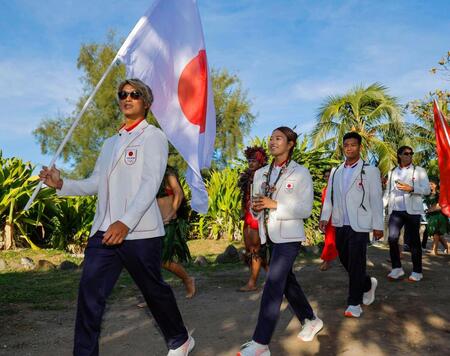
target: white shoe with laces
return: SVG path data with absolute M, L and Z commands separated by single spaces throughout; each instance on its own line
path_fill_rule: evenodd
M 307 319 L 305 319 L 302 329 L 298 335 L 298 339 L 299 338 L 303 341 L 308 342 L 313 340 L 315 336 L 323 327 L 323 321 L 316 316 L 315 315 L 315 319 L 311 320 Z
M 421 273 L 412 272 L 408 279 L 410 281 L 414 282 L 418 282 L 423 279 L 423 274 Z
M 365 305 L 369 305 L 373 303 L 375 299 L 375 293 L 377 286 L 377 279 L 373 277 L 370 278 L 371 282 L 371 289 L 363 294 L 363 304 Z
M 252 340 L 242 345 L 240 350 L 237 354 L 237 356 L 270 356 L 271 354 L 268 345 L 263 345 L 256 342 Z
M 405 274 L 404 269 L 400 267 L 401 268 L 393 268 L 390 273 L 389 273 L 387 277 L 392 280 L 397 280 L 404 276 Z
M 168 356 L 188 356 L 195 346 L 195 341 L 193 337 L 189 335 L 189 337 L 187 341 L 182 345 L 176 349 L 172 350 L 172 348 L 167 355 Z

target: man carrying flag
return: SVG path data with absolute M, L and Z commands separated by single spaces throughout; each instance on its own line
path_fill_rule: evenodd
M 104 143 L 92 174 L 89 178 L 82 180 L 61 179 L 59 171 L 55 168 L 44 167 L 39 176 L 47 186 L 56 188 L 60 196 L 91 195 L 98 195 L 98 202 L 90 236 L 85 252 L 84 266 L 79 288 L 74 347 L 74 356 L 93 356 L 99 354 L 99 339 L 102 319 L 106 301 L 123 268 L 127 269 L 143 294 L 149 308 L 164 336 L 170 356 L 186 356 L 193 348 L 195 343 L 185 327 L 172 290 L 162 279 L 161 270 L 162 239 L 165 233 L 162 218 L 156 202 L 156 196 L 166 168 L 168 153 L 168 142 L 163 132 L 145 121 L 153 100 L 152 91 L 144 83 L 137 79 L 131 79 L 120 83 L 118 90 L 119 107 L 125 118 L 125 124 L 117 134 L 107 139 Z
M 143 293 L 146 301 L 166 340 L 170 356 L 186 356 L 194 348 L 194 341 L 185 328 L 172 291 L 161 278 L 161 238 L 164 234 L 164 227 L 155 198 L 166 167 L 168 150 L 166 135 L 188 164 L 186 179 L 192 191 L 191 207 L 201 213 L 207 213 L 209 199 L 199 170 L 209 167 L 213 152 L 215 135 L 215 114 L 212 89 L 198 8 L 195 0 L 156 0 L 154 4 L 138 22 L 124 43 L 83 107 L 57 151 L 48 170 L 45 166 L 39 175 L 43 182 L 59 190 L 59 195 L 98 195 L 98 203 L 91 234 L 85 254 L 85 264 L 80 284 L 74 351 L 74 355 L 98 355 L 98 343 L 101 321 L 106 301 L 123 267 L 127 269 Z M 62 180 L 58 171 L 53 165 L 90 102 L 109 72 L 119 60 L 125 64 L 128 78 L 138 78 L 126 81 L 120 85 L 118 93 L 120 108 L 126 119 L 125 126 L 114 136 L 105 141 L 91 177 L 82 181 Z M 155 98 L 152 110 L 164 133 L 144 120 L 153 101 L 153 94 Z M 29 208 L 41 185 L 39 184 L 28 203 Z

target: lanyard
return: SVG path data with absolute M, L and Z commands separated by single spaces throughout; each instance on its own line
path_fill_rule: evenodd
M 366 212 L 367 210 L 365 206 L 364 207 L 365 192 L 365 188 L 363 182 L 363 174 L 365 174 L 364 167 L 369 166 L 369 164 L 367 164 L 363 159 L 363 163 L 361 167 L 360 174 L 360 186 L 362 187 L 363 193 L 362 199 L 360 205 Z M 334 186 L 334 179 L 337 168 L 333 173 L 332 177 L 331 186 L 331 199 L 332 207 L 334 204 L 334 196 L 333 192 Z

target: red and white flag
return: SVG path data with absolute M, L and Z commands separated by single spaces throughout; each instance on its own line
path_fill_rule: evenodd
M 186 178 L 192 192 L 191 207 L 197 211 L 206 214 L 208 207 L 208 196 L 200 173 L 200 169 L 209 167 L 212 159 L 216 129 L 215 113 L 212 88 L 205 48 L 203 32 L 196 0 L 157 0 L 138 22 L 118 52 L 117 58 L 125 64 L 128 78 L 139 78 L 152 89 L 154 100 L 151 110 L 170 141 L 188 163 Z
M 433 109 L 434 113 L 434 119 L 436 139 L 436 145 L 440 175 L 440 186 L 439 203 L 442 213 L 449 217 L 450 217 L 450 140 L 449 135 L 450 131 L 448 123 L 438 105 L 435 99 L 434 101 Z

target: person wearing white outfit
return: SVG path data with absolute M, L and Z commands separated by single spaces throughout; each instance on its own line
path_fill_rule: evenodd
M 389 215 L 388 227 L 389 231 L 388 238 L 392 268 L 391 272 L 387 275 L 390 280 L 398 280 L 405 275 L 400 258 L 399 241 L 400 231 L 404 226 L 404 239 L 410 249 L 413 266 L 413 271 L 408 280 L 415 282 L 419 281 L 423 278 L 422 269 L 422 251 L 420 239 L 420 227 L 421 217 L 424 213 L 423 200 L 424 196 L 430 194 L 429 180 L 426 171 L 421 167 L 412 164 L 412 158 L 414 153 L 411 147 L 407 146 L 401 146 L 397 152 L 397 157 L 399 165 L 389 172 L 387 183 L 383 199 Z
M 279 317 L 283 294 L 286 298 L 303 327 L 298 336 L 302 341 L 312 341 L 314 337 L 323 327 L 323 322 L 316 316 L 292 270 L 295 259 L 299 252 L 302 241 L 306 240 L 303 221 L 311 215 L 313 200 L 313 188 L 311 176 L 308 169 L 291 160 L 292 153 L 296 144 L 297 134 L 291 129 L 287 127 L 279 127 L 272 132 L 269 145 L 270 152 L 274 158 L 270 165 L 261 168 L 255 172 L 253 184 L 252 205 L 252 211 L 259 221 L 259 232 L 262 244 L 266 243 L 270 244 L 270 266 L 263 292 L 257 324 L 251 341 L 243 345 L 237 356 L 270 356 L 269 344 Z
M 336 245 L 340 261 L 348 272 L 349 280 L 349 292 L 347 302 L 348 306 L 343 315 L 349 317 L 360 317 L 362 312 L 361 303 L 368 305 L 372 304 L 375 298 L 375 292 L 377 285 L 377 280 L 373 277 L 369 277 L 366 272 L 366 265 L 367 245 L 369 241 L 369 233 L 373 231 L 374 240 L 382 239 L 384 226 L 383 213 L 382 188 L 379 170 L 363 161 L 360 156 L 362 139 L 357 132 L 349 132 L 343 136 L 343 149 L 346 160 L 338 167 L 332 170 L 328 183 L 325 202 L 323 206 L 319 228 L 324 232 L 331 216 L 331 223 L 336 229 Z
M 48 186 L 54 187 L 61 196 L 98 195 L 97 207 L 90 236 L 85 253 L 84 265 L 79 287 L 78 304 L 75 331 L 74 356 L 99 355 L 99 339 L 102 319 L 107 299 L 123 268 L 126 268 L 140 289 L 164 337 L 171 356 L 186 356 L 193 347 L 195 343 L 185 327 L 172 290 L 164 281 L 161 274 L 161 249 L 164 226 L 156 200 L 156 196 L 166 168 L 168 153 L 168 142 L 162 131 L 146 122 L 145 118 L 153 101 L 151 90 L 144 83 L 137 79 L 129 79 L 119 85 L 118 95 L 119 105 L 125 119 L 125 123 L 117 134 L 107 139 L 104 143 L 92 174 L 89 178 L 81 180 L 61 179 L 59 171 L 54 167 L 44 167 L 39 176 Z

